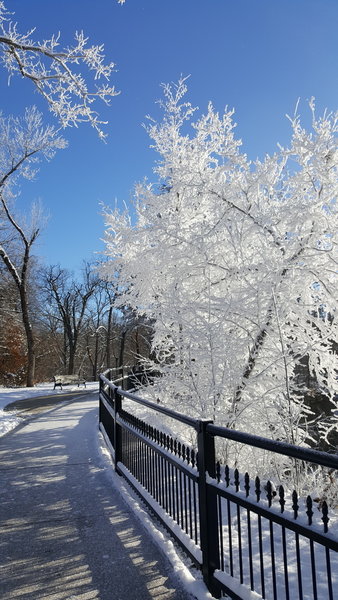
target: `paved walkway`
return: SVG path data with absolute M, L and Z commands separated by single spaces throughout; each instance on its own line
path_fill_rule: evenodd
M 95 435 L 97 428 L 97 394 L 87 393 L 77 400 L 41 415 L 0 439 L 0 600 L 186 600 L 191 599 L 172 575 L 170 565 L 124 502 L 118 491 L 113 488 L 99 455 Z

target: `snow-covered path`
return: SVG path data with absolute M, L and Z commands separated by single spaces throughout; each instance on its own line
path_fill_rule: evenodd
M 79 391 L 78 386 L 67 386 L 63 391 L 59 388 L 55 391 L 53 383 L 42 383 L 30 388 L 25 387 L 19 388 L 8 388 L 0 387 L 0 437 L 13 429 L 31 415 L 26 410 L 25 403 L 33 399 L 40 399 L 44 410 L 48 403 L 47 401 L 49 397 L 53 397 L 53 404 L 56 404 L 56 399 L 61 402 L 64 400 L 67 401 L 70 393 Z M 98 382 L 89 382 L 86 387 L 87 390 L 98 390 Z M 9 411 L 10 405 L 17 405 L 17 410 L 13 407 Z
M 0 439 L 1 479 L 0 502 L 1 528 L 1 557 L 0 578 L 2 582 L 2 600 L 22 599 L 27 600 L 93 600 L 128 600 L 132 599 L 185 600 L 191 597 L 182 587 L 178 578 L 172 575 L 172 567 L 122 499 L 118 491 L 111 485 L 110 474 L 100 455 L 97 442 L 97 394 L 84 394 L 79 400 L 56 408 L 32 420 Z

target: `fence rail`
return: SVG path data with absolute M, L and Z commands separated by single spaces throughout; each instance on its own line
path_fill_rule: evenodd
M 275 490 L 271 482 L 262 483 L 258 477 L 251 481 L 247 472 L 243 476 L 240 469 L 232 469 L 216 461 L 215 438 L 231 439 L 239 443 L 264 449 L 329 469 L 335 476 L 338 468 L 338 456 L 303 448 L 216 426 L 210 421 L 191 418 L 141 398 L 130 390 L 130 383 L 124 378 L 118 382 L 125 384 L 125 390 L 110 379 L 116 374 L 110 371 L 100 376 L 100 428 L 112 455 L 116 471 L 127 480 L 201 571 L 208 588 L 216 598 L 225 594 L 234 600 L 261 598 L 271 600 L 338 600 L 338 539 L 330 532 L 328 508 L 325 500 L 320 504 L 321 513 L 310 496 L 303 502 L 294 490 L 289 500 L 282 485 Z M 132 401 L 183 423 L 195 431 L 197 444 L 194 448 L 180 442 L 137 417 L 123 406 L 124 400 Z M 315 517 L 320 514 L 321 527 Z

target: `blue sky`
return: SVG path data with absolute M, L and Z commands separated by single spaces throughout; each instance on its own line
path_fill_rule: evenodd
M 110 109 L 102 106 L 101 115 L 108 120 L 108 143 L 103 145 L 89 126 L 65 130 L 65 136 L 69 142 L 69 148 L 59 152 L 51 163 L 43 164 L 35 182 L 24 184 L 18 205 L 23 212 L 36 198 L 40 198 L 50 219 L 34 251 L 48 264 L 58 264 L 77 271 L 83 259 L 94 259 L 103 247 L 102 241 L 104 228 L 100 204 L 128 203 L 132 196 L 134 184 L 146 177 L 151 178 L 156 154 L 149 147 L 149 139 L 142 125 L 147 114 L 160 118 L 160 109 L 154 102 L 161 97 L 160 83 L 177 81 L 180 75 L 189 75 L 189 100 L 204 112 L 209 99 L 221 113 L 226 105 L 235 108 L 238 137 L 242 139 L 244 149 L 252 160 L 275 151 L 278 142 L 288 144 L 290 126 L 284 114 L 293 113 L 298 97 L 304 121 L 308 120 L 307 100 L 315 95 L 319 111 L 337 109 L 338 85 L 338 1 L 332 0 L 127 0 L 123 7 L 113 0 L 58 0 L 54 2 L 43 0 L 6 0 L 7 7 L 14 12 L 21 31 L 36 27 L 35 38 L 43 39 L 60 30 L 64 45 L 70 44 L 73 31 L 83 29 L 93 43 L 104 43 L 107 57 L 115 62 L 117 70 L 112 80 L 121 94 L 112 100 Z M 20 114 L 25 106 L 36 104 L 41 110 L 44 106 L 29 82 L 16 77 L 8 88 L 6 72 L 0 72 L 1 108 L 4 113 Z

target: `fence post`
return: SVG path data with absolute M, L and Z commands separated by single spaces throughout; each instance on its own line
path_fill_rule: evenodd
M 120 461 L 122 457 L 122 431 L 120 426 L 117 421 L 117 417 L 121 410 L 122 404 L 122 400 L 117 388 L 114 388 L 113 394 L 114 402 L 114 448 L 115 452 L 114 467 L 116 472 L 120 475 L 122 475 L 117 465 Z
M 100 373 L 99 380 L 99 427 L 102 421 L 102 409 L 101 394 L 103 390 L 103 381 Z
M 198 483 L 199 497 L 200 529 L 200 535 L 202 555 L 202 570 L 203 578 L 209 590 L 214 597 L 221 598 L 221 587 L 212 576 L 215 570 L 220 568 L 218 529 L 217 500 L 216 494 L 212 491 L 208 485 L 206 478 L 208 473 L 213 479 L 216 475 L 215 466 L 215 444 L 214 437 L 207 433 L 206 428 L 208 424 L 213 423 L 213 420 L 200 420 L 197 438 L 198 446 L 198 463 L 199 479 Z

